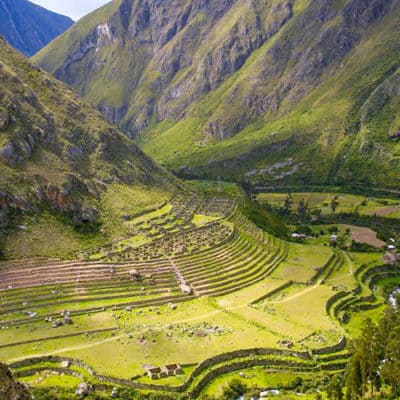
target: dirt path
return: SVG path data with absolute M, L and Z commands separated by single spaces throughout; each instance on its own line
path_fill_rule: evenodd
M 395 213 L 400 211 L 400 205 L 395 205 L 397 206 L 392 206 L 381 209 L 376 211 L 375 214 L 379 216 L 385 216 L 390 214 Z
M 343 252 L 344 256 L 346 259 L 349 265 L 349 273 L 338 276 L 336 278 L 328 279 L 327 283 L 328 282 L 332 282 L 339 281 L 349 276 L 353 276 L 354 274 L 354 263 L 346 252 Z
M 279 304 L 288 302 L 294 299 L 302 296 L 305 294 L 310 292 L 314 290 L 320 286 L 322 282 L 322 280 L 320 280 L 314 285 L 310 287 L 308 287 L 302 291 L 289 297 L 283 299 L 283 300 L 269 302 L 272 304 Z

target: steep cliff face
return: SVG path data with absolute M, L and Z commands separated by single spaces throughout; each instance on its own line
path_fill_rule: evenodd
M 59 35 L 69 28 L 74 23 L 71 19 L 62 15 L 57 14 L 26 0 L 2 0 L 0 3 L 0 35 L 8 41 L 12 46 L 28 56 L 32 55 L 42 48 Z
M 376 169 L 390 175 L 395 163 L 398 145 L 388 138 L 397 130 L 398 112 L 388 105 L 397 103 L 398 91 L 392 90 L 374 120 L 386 122 L 371 134 L 372 125 L 361 117 L 364 103 L 382 83 L 396 73 L 400 60 L 398 42 L 394 39 L 399 29 L 400 0 L 275 0 L 267 1 L 245 0 L 139 1 L 115 1 L 87 17 L 38 54 L 33 60 L 61 79 L 70 84 L 94 103 L 110 121 L 118 124 L 128 136 L 135 136 L 147 151 L 170 168 L 196 175 L 231 175 L 263 180 L 276 179 L 256 171 L 292 158 L 296 173 L 277 173 L 288 180 L 307 175 L 308 181 L 353 180 L 344 167 L 345 161 L 360 165 L 360 180 L 369 179 L 367 161 L 373 159 L 380 166 Z M 292 143 L 278 155 L 265 152 L 275 141 Z M 370 182 L 385 180 L 394 184 L 392 177 L 388 180 L 373 171 Z M 374 135 L 374 148 L 359 144 L 370 140 Z M 319 155 L 317 169 L 313 166 L 315 153 Z M 379 136 L 381 151 L 375 148 Z M 390 157 L 382 156 L 387 150 Z
M 153 117 L 161 119 L 181 119 L 187 111 L 188 107 L 204 94 L 217 88 L 228 76 L 241 68 L 251 54 L 277 33 L 292 17 L 292 3 L 288 1 L 275 1 L 273 5 L 258 1 L 217 0 L 213 1 L 196 0 L 189 2 L 180 0 L 160 1 L 141 1 L 126 0 L 115 2 L 88 16 L 78 23 L 76 28 L 70 31 L 33 59 L 60 79 L 75 87 L 97 105 L 110 120 L 119 123 L 129 135 L 134 135 L 148 127 Z M 100 81 L 106 84 L 100 89 Z
M 9 369 L 4 364 L 0 363 L 0 398 L 3 400 L 31 400 L 32 398 L 27 388 L 22 384 L 14 380 L 14 379 Z
M 96 203 L 112 184 L 124 187 L 163 188 L 167 191 L 174 190 L 175 180 L 155 164 L 127 138 L 113 127 L 93 108 L 88 105 L 68 88 L 31 64 L 0 39 L 0 80 L 2 84 L 0 88 L 0 222 L 3 227 L 9 225 L 15 213 L 26 213 L 39 214 L 44 209 L 50 209 L 71 219 L 74 224 L 88 224 L 97 222 L 102 218 Z

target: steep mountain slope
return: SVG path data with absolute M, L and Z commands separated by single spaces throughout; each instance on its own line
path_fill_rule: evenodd
M 0 38 L 0 79 L 2 83 L 0 90 L 0 226 L 5 230 L 7 241 L 13 231 L 8 229 L 23 224 L 18 228 L 22 237 L 18 237 L 16 249 L 22 251 L 24 237 L 28 242 L 36 226 L 41 224 L 47 234 L 36 240 L 51 243 L 51 227 L 53 223 L 58 226 L 66 225 L 101 234 L 100 239 L 109 239 L 120 233 L 112 229 L 124 213 L 139 211 L 168 197 L 176 188 L 176 180 L 156 165 L 127 138 L 113 127 L 96 111 L 65 86 L 31 64 Z M 49 221 L 40 219 L 47 213 L 52 216 Z M 56 242 L 63 242 L 62 233 Z
M 8 41 L 12 46 L 28 56 L 32 55 L 49 43 L 49 42 L 69 28 L 74 23 L 70 18 L 50 11 L 26 0 L 0 0 L 0 35 Z
M 116 123 L 130 136 L 135 136 L 144 149 L 169 168 L 188 175 L 234 177 L 260 183 L 356 183 L 395 186 L 399 184 L 398 169 L 400 164 L 399 127 L 399 79 L 400 49 L 398 39 L 400 27 L 400 0 L 246 0 L 186 1 L 117 0 L 91 14 L 40 52 L 33 60 L 58 78 L 70 84 L 97 106 L 109 120 Z

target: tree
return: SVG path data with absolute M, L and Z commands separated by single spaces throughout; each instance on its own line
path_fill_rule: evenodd
M 385 383 L 391 387 L 393 396 L 398 396 L 400 393 L 400 375 L 398 371 L 400 370 L 400 309 L 393 307 L 388 307 L 378 325 L 374 324 L 370 319 L 367 319 L 362 329 L 362 334 L 353 344 L 353 355 L 346 371 L 347 400 L 357 400 L 367 393 L 367 389 L 369 388 L 373 397 L 375 390 L 379 391 L 383 379 Z
M 228 385 L 223 388 L 223 392 L 222 399 L 227 400 L 235 400 L 245 394 L 247 390 L 247 386 L 238 379 L 233 379 Z
M 342 400 L 343 398 L 343 394 L 342 383 L 339 377 L 340 376 L 335 375 L 331 380 L 327 388 L 327 395 L 329 400 Z
M 346 373 L 346 377 L 345 381 L 347 390 L 346 395 L 346 400 L 357 400 L 361 398 L 362 392 L 362 375 L 359 354 L 354 354 L 347 368 Z
M 383 378 L 387 384 L 391 386 L 393 394 L 400 394 L 400 330 L 400 326 L 397 326 L 390 334 L 389 338 L 386 345 L 385 352 L 385 362 L 381 369 L 381 373 Z
M 298 205 L 297 210 L 299 217 L 302 222 L 306 222 L 308 219 L 308 203 L 305 203 L 304 199 L 301 199 Z
M 291 193 L 289 193 L 285 199 L 284 204 L 282 211 L 282 214 L 285 215 L 289 215 L 290 213 L 291 208 L 293 203 L 293 197 Z
M 335 213 L 338 206 L 339 206 L 339 203 L 338 198 L 339 198 L 336 194 L 332 199 L 331 203 L 331 207 L 332 213 L 333 214 Z

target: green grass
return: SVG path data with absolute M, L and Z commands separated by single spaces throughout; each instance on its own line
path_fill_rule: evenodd
M 14 289 L 0 294 L 1 323 L 0 342 L 9 346 L 0 347 L 0 359 L 10 362 L 37 356 L 52 355 L 69 357 L 84 361 L 97 372 L 104 375 L 133 380 L 138 383 L 177 386 L 184 384 L 199 363 L 211 357 L 236 350 L 259 348 L 283 349 L 279 341 L 284 339 L 293 342 L 293 350 L 309 351 L 338 343 L 345 332 L 350 338 L 358 333 L 365 315 L 378 318 L 384 310 L 383 306 L 368 312 L 351 311 L 349 324 L 341 325 L 326 309 L 327 301 L 340 290 L 351 290 L 360 284 L 361 290 L 360 296 L 369 296 L 371 291 L 367 284 L 356 281 L 356 270 L 366 263 L 369 268 L 380 264 L 381 253 L 354 253 L 340 252 L 343 262 L 337 264 L 328 279 L 307 284 L 317 273 L 317 267 L 323 267 L 333 255 L 332 248 L 317 244 L 303 244 L 289 243 L 287 256 L 283 241 L 265 233 L 247 219 L 237 208 L 236 213 L 221 222 L 236 228 L 239 236 L 221 247 L 217 247 L 209 254 L 199 253 L 176 259 L 176 266 L 184 271 L 198 265 L 206 269 L 192 272 L 193 276 L 209 271 L 203 279 L 221 278 L 221 288 L 229 272 L 216 270 L 226 255 L 238 251 L 237 256 L 246 260 L 242 267 L 243 271 L 234 279 L 239 284 L 254 251 L 264 255 L 253 266 L 258 267 L 277 251 L 285 257 L 268 277 L 247 287 L 219 297 L 189 297 L 183 302 L 176 302 L 176 310 L 165 304 L 128 309 L 123 308 L 116 310 L 113 306 L 131 301 L 157 299 L 161 296 L 176 295 L 177 283 L 171 275 L 163 285 L 164 292 L 151 294 L 153 286 L 146 280 L 139 282 L 120 281 L 122 286 L 96 283 L 76 287 L 76 283 L 40 286 L 28 290 Z M 172 209 L 182 205 L 179 199 L 171 200 L 161 192 L 157 195 L 143 191 L 140 199 L 134 197 L 134 193 L 118 187 L 113 188 L 115 201 L 108 217 L 111 221 L 114 215 L 121 226 L 132 224 L 144 227 L 154 224 L 172 225 L 176 218 L 169 219 Z M 274 387 L 291 383 L 298 374 L 292 370 L 270 371 L 259 367 L 244 370 L 243 382 L 262 387 Z M 144 364 L 161 366 L 176 362 L 184 366 L 185 375 L 153 381 L 145 376 Z M 72 311 L 73 324 L 54 329 L 43 320 L 49 313 L 58 313 L 65 309 Z M 14 302 L 19 308 L 27 298 L 30 304 L 23 309 L 38 311 L 38 319 L 16 326 L 12 322 L 25 316 L 22 311 L 3 311 L 14 306 L 5 304 Z M 69 388 L 68 377 L 57 382 L 58 375 L 40 378 L 36 375 L 26 380 L 38 387 L 53 385 Z M 205 393 L 217 393 L 222 385 L 239 375 L 235 372 L 220 376 L 207 387 Z M 214 220 L 212 216 L 197 213 L 194 207 L 189 221 L 199 226 Z M 199 192 L 215 195 L 215 185 L 211 181 L 190 185 Z M 140 210 L 137 203 L 146 204 L 147 213 L 127 222 L 120 218 L 125 212 L 134 215 Z M 124 246 L 135 245 L 135 236 L 115 243 L 114 247 L 123 255 Z M 224 183 L 223 190 L 234 196 L 239 187 Z M 84 311 L 93 307 L 106 307 L 105 311 L 88 314 Z M 207 370 L 196 377 L 193 387 L 207 374 Z M 112 197 L 104 199 L 105 204 L 112 204 Z M 117 294 L 130 295 L 125 298 L 115 298 Z M 109 331 L 87 333 L 96 330 L 113 329 Z M 44 296 L 51 296 L 50 300 L 39 299 Z M 34 342 L 11 345 L 30 340 Z M 191 197 L 191 203 L 196 202 L 196 197 Z M 124 198 L 130 201 L 124 206 Z
M 31 376 L 20 379 L 19 380 L 27 384 L 40 388 L 46 387 L 50 388 L 54 387 L 75 389 L 80 383 L 82 383 L 80 378 L 66 375 L 62 376 L 58 375 L 38 374 Z
M 223 387 L 229 384 L 233 380 L 239 380 L 248 387 L 264 389 L 272 388 L 273 389 L 280 387 L 286 387 L 290 386 L 295 382 L 296 378 L 306 378 L 310 375 L 306 373 L 276 372 L 268 370 L 266 367 L 254 367 L 252 368 L 244 369 L 238 372 L 229 373 L 215 379 L 203 390 L 202 395 L 211 395 L 218 396 L 222 395 Z
M 274 272 L 272 276 L 276 278 L 295 281 L 304 283 L 310 280 L 317 272 L 317 268 L 320 268 L 324 266 L 332 255 L 332 249 L 328 247 L 315 245 L 306 245 L 290 243 L 289 246 L 289 253 L 287 259 L 283 262 L 280 265 Z
M 292 193 L 293 201 L 291 210 L 296 211 L 300 201 L 303 200 L 309 205 L 310 210 L 315 210 L 319 209 L 323 215 L 328 215 L 332 213 L 331 204 L 333 197 L 338 196 L 337 200 L 339 204 L 335 212 L 338 213 L 353 213 L 357 212 L 362 215 L 373 215 L 375 214 L 390 217 L 395 217 L 390 213 L 386 214 L 385 211 L 392 208 L 400 205 L 400 201 L 391 199 L 379 198 L 372 198 L 360 195 L 355 195 L 339 193 L 330 193 L 306 192 L 304 193 Z M 286 197 L 287 199 L 288 193 L 262 193 L 257 196 L 257 200 L 262 204 L 268 203 L 275 207 L 283 207 Z
M 108 238 L 98 234 L 78 233 L 69 222 L 61 219 L 57 216 L 46 212 L 39 215 L 32 216 L 28 215 L 24 216 L 20 222 L 24 225 L 28 227 L 28 231 L 14 231 L 7 235 L 4 245 L 5 254 L 10 258 L 27 258 L 35 256 L 54 257 L 66 258 L 71 257 L 78 252 L 87 249 L 93 248 L 106 242 Z

